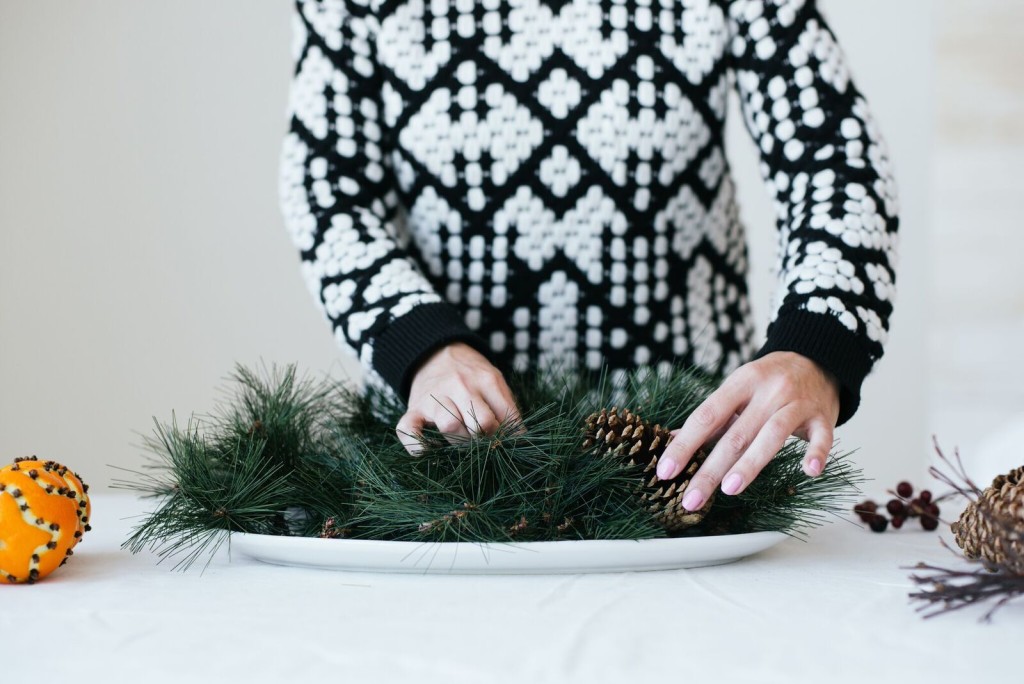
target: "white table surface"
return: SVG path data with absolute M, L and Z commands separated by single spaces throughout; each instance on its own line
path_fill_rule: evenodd
M 272 566 L 221 552 L 202 573 L 201 564 L 186 572 L 174 571 L 147 552 L 135 556 L 119 549 L 144 504 L 128 494 L 97 493 L 94 497 L 94 525 L 69 564 L 38 585 L 0 587 L 0 682 L 280 682 L 284 681 L 407 682 L 856 682 L 860 684 L 907 682 L 1024 681 L 1018 653 L 1024 637 L 1024 600 L 1001 608 L 990 625 L 977 621 L 984 610 L 974 608 L 924 621 L 906 596 L 914 588 L 905 567 L 920 561 L 957 564 L 934 533 L 912 530 L 875 534 L 839 520 L 813 532 L 808 543 L 791 540 L 735 564 L 690 570 L 548 576 L 454 576 L 351 573 Z

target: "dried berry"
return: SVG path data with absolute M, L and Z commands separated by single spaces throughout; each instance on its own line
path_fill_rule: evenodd
M 878 509 L 878 505 L 872 500 L 866 500 L 856 505 L 853 510 L 863 522 L 868 523 Z
M 897 499 L 892 499 L 887 504 L 886 508 L 890 515 L 894 516 L 904 516 L 906 512 L 906 508 L 903 502 Z
M 933 494 L 928 490 L 922 490 L 916 498 L 911 498 L 914 492 L 913 486 L 908 481 L 901 481 L 894 490 L 888 492 L 896 497 L 887 501 L 883 509 L 875 502 L 868 499 L 855 506 L 853 510 L 867 526 L 876 532 L 885 531 L 891 521 L 893 529 L 901 529 L 908 518 L 920 518 L 922 527 L 927 530 L 937 529 L 939 521 L 939 509 L 933 499 Z

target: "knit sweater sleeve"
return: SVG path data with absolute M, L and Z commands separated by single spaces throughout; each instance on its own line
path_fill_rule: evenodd
M 295 65 L 288 105 L 289 129 L 283 145 L 280 169 L 280 203 L 288 231 L 301 256 L 301 267 L 311 293 L 332 327 L 339 346 L 359 358 L 368 382 L 392 389 L 406 402 L 414 369 L 434 350 L 452 341 L 465 341 L 486 354 L 485 344 L 466 325 L 459 311 L 440 297 L 411 256 L 388 156 L 387 134 L 382 123 L 381 80 L 373 46 L 373 19 L 364 7 L 350 0 L 297 0 L 293 17 L 293 54 Z
M 888 151 L 865 100 L 851 80 L 845 57 L 813 0 L 735 0 L 730 3 L 731 57 L 746 126 L 760 148 L 762 173 L 774 201 L 779 228 L 778 257 L 779 285 L 765 343 L 756 356 L 785 349 L 810 357 L 836 376 L 841 386 L 840 425 L 848 420 L 858 408 L 863 380 L 884 351 L 892 309 L 897 253 L 898 202 Z

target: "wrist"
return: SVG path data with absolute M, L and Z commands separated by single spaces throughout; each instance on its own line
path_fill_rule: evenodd
M 872 349 L 863 337 L 850 331 L 835 318 L 802 310 L 786 310 L 769 327 L 766 341 L 754 358 L 760 358 L 772 353 L 784 351 L 797 353 L 817 363 L 819 367 L 826 369 L 839 381 L 840 411 L 836 426 L 844 425 L 856 412 L 860 403 L 861 386 L 873 363 Z
M 415 306 L 411 311 L 389 323 L 385 329 L 377 335 L 373 345 L 373 366 L 403 402 L 407 402 L 414 372 L 439 349 L 458 341 L 464 342 L 475 348 L 486 349 L 484 341 L 466 325 L 457 309 L 448 303 L 435 302 Z
M 429 375 L 435 368 L 456 363 L 467 354 L 480 354 L 472 346 L 460 341 L 453 341 L 443 345 L 427 355 L 422 362 L 411 369 L 410 374 L 411 379 L 410 388 L 414 388 L 418 379 Z

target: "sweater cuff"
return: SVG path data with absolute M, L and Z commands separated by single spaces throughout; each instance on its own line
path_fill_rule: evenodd
M 836 377 L 840 385 L 840 410 L 836 426 L 844 424 L 855 414 L 860 402 L 861 386 L 873 363 L 871 355 L 857 336 L 832 316 L 800 310 L 796 310 L 780 315 L 769 327 L 765 344 L 755 355 L 755 359 L 776 351 L 796 352 L 814 361 Z
M 492 360 L 491 351 L 480 337 L 468 327 L 455 307 L 444 302 L 419 305 L 406 314 L 392 321 L 374 343 L 373 364 L 375 369 L 407 405 L 412 381 L 415 372 L 430 355 L 445 345 L 455 342 L 464 342 Z

